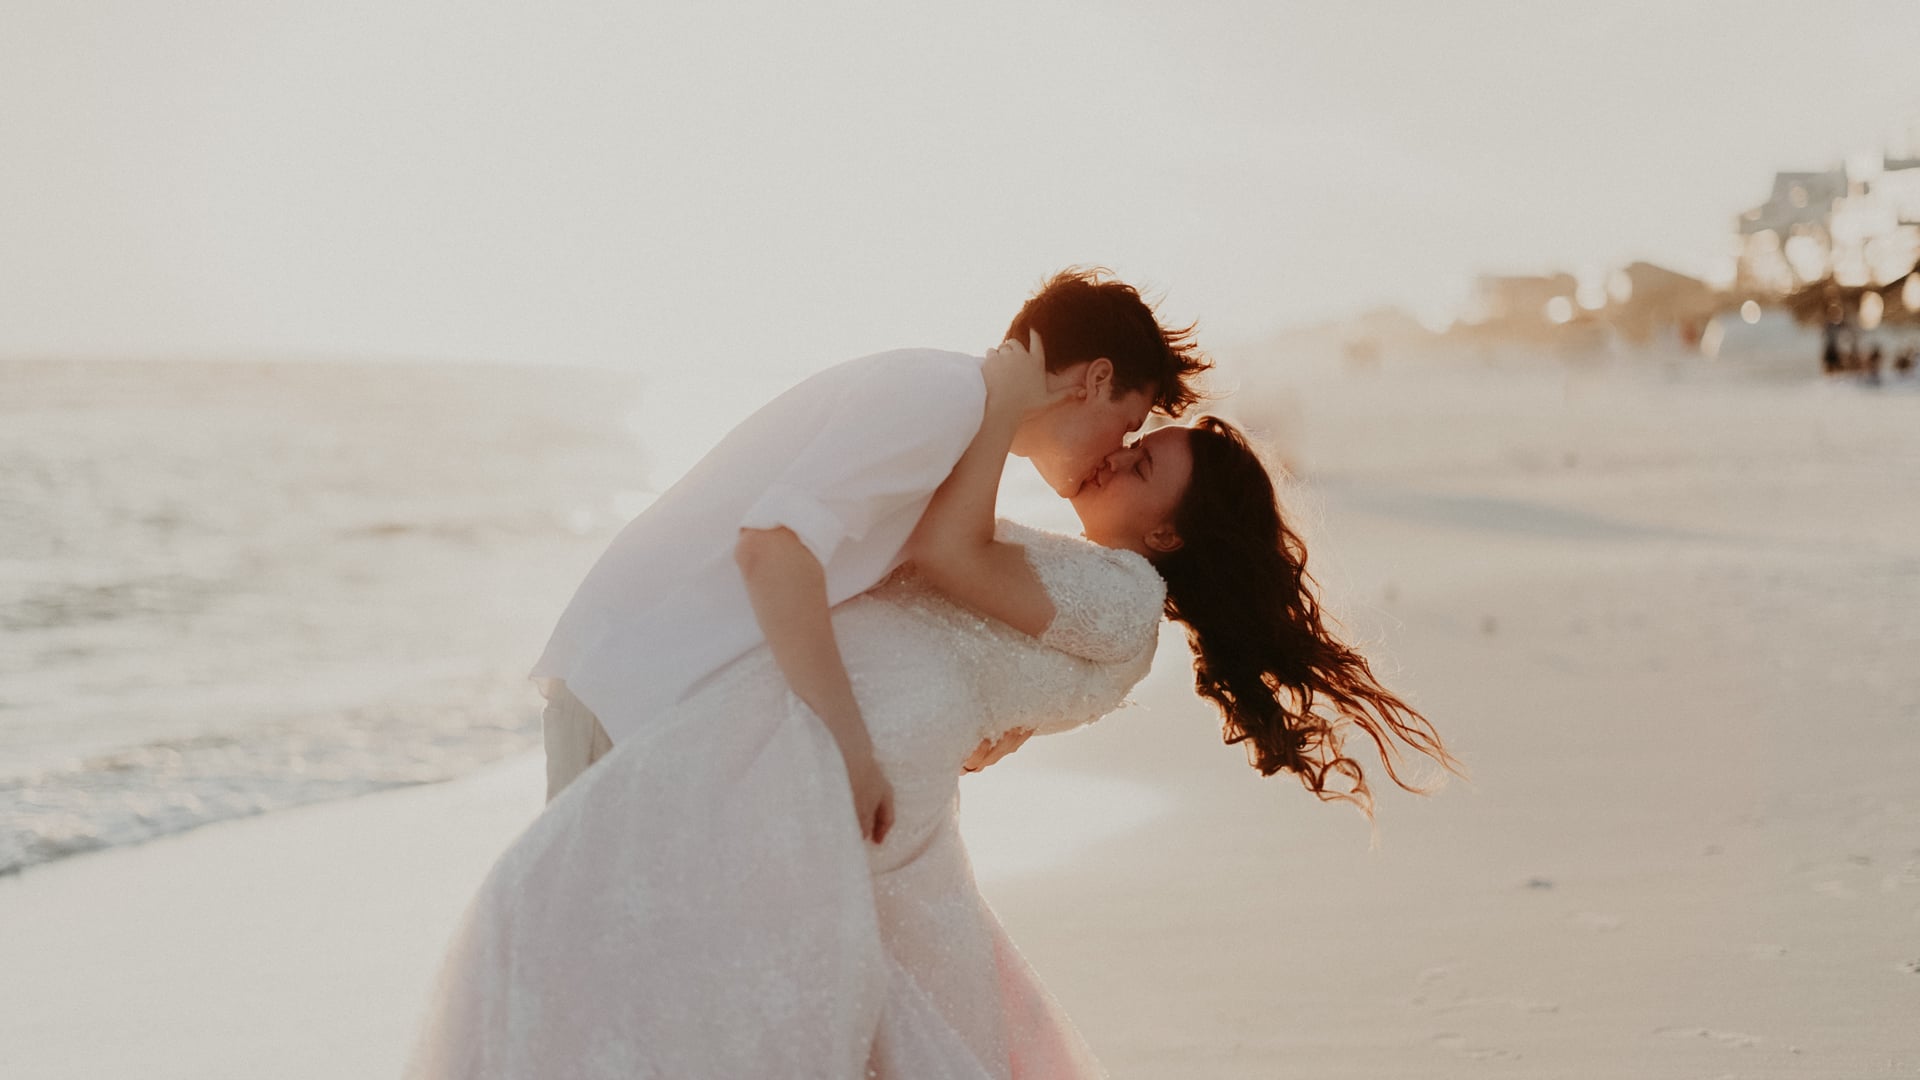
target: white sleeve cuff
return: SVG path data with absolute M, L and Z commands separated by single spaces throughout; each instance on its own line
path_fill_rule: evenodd
M 793 532 L 824 567 L 845 537 L 845 527 L 841 520 L 819 500 L 810 494 L 794 488 L 777 485 L 768 489 L 743 515 L 739 528 L 770 530 L 785 527 Z

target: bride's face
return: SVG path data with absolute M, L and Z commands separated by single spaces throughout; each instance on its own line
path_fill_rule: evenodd
M 1150 558 L 1178 548 L 1180 542 L 1173 528 L 1173 517 L 1186 490 L 1193 469 L 1187 427 L 1167 425 L 1144 436 L 1130 446 L 1108 455 L 1070 500 L 1089 539 L 1104 546 L 1134 550 Z

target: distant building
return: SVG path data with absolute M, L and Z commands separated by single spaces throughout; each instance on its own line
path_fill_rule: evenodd
M 1621 271 L 1631 286 L 1627 296 L 1605 307 L 1602 317 L 1623 339 L 1643 345 L 1664 329 L 1677 328 L 1684 338 L 1696 338 L 1708 319 L 1724 306 L 1724 297 L 1703 281 L 1650 263 L 1634 262 Z
M 1883 173 L 1869 183 L 1870 189 L 1891 205 L 1900 226 L 1920 227 L 1920 158 L 1885 156 L 1883 160 Z
M 1742 214 L 1737 222 L 1742 244 L 1735 289 L 1743 293 L 1784 294 L 1830 278 L 1847 287 L 1883 284 L 1906 273 L 1920 254 L 1920 158 L 1883 156 L 1879 170 L 1852 177 L 1844 167 L 1822 172 L 1785 172 L 1776 174 L 1769 201 Z
M 1734 286 L 1739 292 L 1781 294 L 1827 275 L 1834 245 L 1831 227 L 1834 211 L 1849 195 L 1853 186 L 1844 167 L 1822 172 L 1776 172 L 1769 200 L 1743 213 L 1736 224 L 1742 243 Z
M 1775 175 L 1772 193 L 1767 202 L 1745 212 L 1740 219 L 1739 230 L 1742 235 L 1755 235 L 1770 230 L 1783 238 L 1802 228 L 1825 229 L 1835 204 L 1848 196 L 1850 185 L 1845 166 L 1824 172 L 1780 172 Z
M 1476 277 L 1464 320 L 1472 324 L 1523 327 L 1533 326 L 1544 327 L 1570 319 L 1578 282 L 1572 275 L 1562 273 L 1542 276 L 1483 275 Z M 1548 312 L 1564 304 L 1567 316 L 1556 320 Z

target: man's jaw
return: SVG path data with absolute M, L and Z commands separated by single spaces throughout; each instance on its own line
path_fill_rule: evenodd
M 1091 467 L 1084 467 L 1067 475 L 1065 479 L 1056 483 L 1050 478 L 1051 469 L 1042 466 L 1041 460 L 1029 456 L 1029 462 L 1058 497 L 1072 499 L 1086 491 L 1089 485 L 1096 487 L 1101 486 L 1097 478 L 1104 472 L 1106 463 L 1104 459 L 1096 460 Z
M 1080 474 L 1057 490 L 1064 498 L 1073 499 L 1086 492 L 1090 488 L 1097 489 L 1104 486 L 1105 467 L 1104 462 Z
M 1105 483 L 1111 474 L 1105 461 L 1102 461 L 1084 475 L 1075 487 L 1075 495 L 1083 494 L 1090 488 L 1097 490 L 1104 489 Z
M 1028 458 L 1029 462 L 1047 485 L 1058 496 L 1065 499 L 1071 499 L 1079 493 L 1090 473 L 1082 472 L 1071 474 L 1059 481 L 1055 481 L 1051 469 L 1043 467 L 1040 459 Z

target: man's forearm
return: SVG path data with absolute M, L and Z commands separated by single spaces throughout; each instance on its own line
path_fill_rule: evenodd
M 824 572 L 819 562 L 789 529 L 741 530 L 736 556 L 756 617 L 776 663 L 792 690 L 822 719 L 849 762 L 871 755 L 872 746 L 831 626 Z

